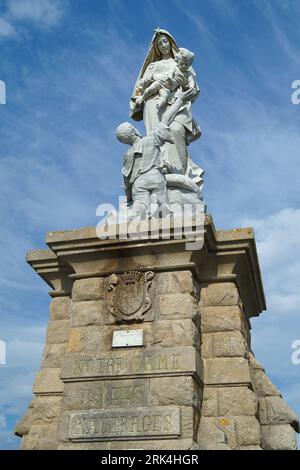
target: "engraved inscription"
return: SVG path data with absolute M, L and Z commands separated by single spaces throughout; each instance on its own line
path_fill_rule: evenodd
M 72 382 L 66 383 L 64 390 L 63 403 L 63 409 L 67 411 L 99 409 L 106 408 L 119 408 L 123 407 L 127 408 L 148 406 L 149 402 L 149 379 L 120 379 L 120 380 Z
M 80 354 L 73 355 L 65 360 L 61 377 L 65 382 L 78 378 L 100 378 L 122 377 L 151 376 L 159 374 L 164 374 L 197 373 L 201 379 L 202 373 L 202 363 L 199 357 L 199 353 L 192 347 L 176 348 L 158 349 L 154 351 L 122 354 L 113 354 L 97 357 L 92 357 Z
M 107 402 L 110 406 L 129 406 L 135 404 L 141 405 L 145 404 L 146 398 L 146 382 L 139 380 L 139 383 L 126 381 L 124 385 L 119 385 L 121 384 L 114 381 L 107 386 L 107 394 L 106 398 Z
M 148 438 L 153 436 L 170 437 L 178 437 L 180 434 L 180 412 L 178 407 L 154 407 L 150 408 L 138 408 L 134 410 L 109 410 L 71 413 L 69 428 L 69 439 L 78 441 L 114 439 L 143 437 Z
M 134 356 L 133 358 L 111 357 L 103 357 L 91 359 L 89 358 L 84 358 L 75 360 L 73 371 L 75 375 L 102 375 L 106 376 L 113 375 L 113 376 L 127 374 L 144 373 L 168 371 L 180 371 L 180 354 L 168 354 L 163 352 L 159 354 L 144 355 Z

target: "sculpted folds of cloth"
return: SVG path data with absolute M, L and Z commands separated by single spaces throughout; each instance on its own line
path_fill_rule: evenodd
M 129 203 L 135 203 L 135 197 L 132 190 L 133 186 L 140 186 L 138 179 L 143 177 L 142 191 L 149 194 L 144 199 L 150 200 L 152 192 L 158 191 L 150 182 L 159 178 L 159 193 L 168 195 L 157 202 L 165 207 L 167 202 L 172 203 L 178 202 L 182 205 L 186 203 L 201 203 L 202 199 L 201 191 L 203 183 L 203 170 L 193 162 L 188 152 L 188 145 L 202 136 L 200 128 L 192 115 L 192 105 L 200 93 L 196 80 L 196 74 L 192 66 L 194 55 L 191 51 L 178 46 L 177 42 L 168 31 L 157 28 L 154 33 L 149 49 L 137 78 L 130 102 L 130 115 L 132 119 L 138 121 L 143 120 L 148 137 L 155 134 L 162 124 L 169 126 L 171 137 L 160 143 L 159 152 L 155 151 L 157 162 L 156 173 L 149 167 L 149 174 L 144 173 L 133 178 L 133 174 L 138 167 L 143 167 L 145 158 L 150 158 L 141 150 L 142 145 L 137 138 L 133 139 L 124 138 L 117 132 L 118 139 L 132 146 L 125 156 L 124 165 L 122 172 L 125 179 L 125 189 Z M 189 90 L 189 98 L 182 100 L 171 120 L 168 121 L 167 116 L 173 113 L 175 103 L 181 99 L 184 90 Z M 158 216 L 163 216 L 167 211 L 160 211 Z M 134 169 L 131 175 L 127 172 L 130 167 Z M 158 175 L 157 171 L 161 172 L 163 179 Z M 146 202 L 144 213 L 148 210 Z M 140 146 L 140 152 L 135 151 Z

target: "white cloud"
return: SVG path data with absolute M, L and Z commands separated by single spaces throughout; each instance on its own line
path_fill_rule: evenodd
M 67 11 L 69 4 L 69 0 L 7 0 L 6 5 L 6 9 L 0 19 L 0 40 L 25 37 L 28 32 L 24 26 L 26 22 L 38 28 L 42 28 L 46 29 L 57 26 L 61 21 Z
M 0 18 L 0 38 L 10 38 L 17 35 L 15 28 L 10 22 L 3 18 Z
M 54 26 L 59 23 L 64 14 L 67 2 L 63 0 L 8 0 L 7 6 L 10 17 L 17 21 L 31 20 L 39 26 Z
M 299 289 L 300 267 L 300 241 L 299 237 L 300 225 L 300 209 L 288 208 L 262 218 L 243 220 L 242 225 L 253 226 L 255 230 L 258 251 L 266 297 L 267 311 L 260 316 L 251 320 L 252 328 L 252 345 L 255 354 L 282 393 L 284 398 L 300 416 L 299 393 L 299 378 L 300 366 L 292 363 L 291 357 L 293 352 L 292 344 L 295 339 L 300 339 L 300 293 Z
M 266 290 L 268 294 L 268 304 L 270 309 L 280 312 L 299 312 L 300 300 L 299 282 L 300 274 L 300 240 L 299 236 L 300 228 L 300 209 L 289 208 L 263 218 L 251 220 L 245 220 L 245 225 L 254 226 L 256 233 L 258 250 L 260 262 L 264 273 Z

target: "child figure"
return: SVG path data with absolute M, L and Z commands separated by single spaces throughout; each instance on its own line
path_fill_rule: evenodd
M 124 179 L 124 185 L 128 203 L 133 203 L 130 219 L 144 219 L 154 212 L 151 211 L 151 206 L 153 199 L 157 207 L 157 213 L 163 216 L 169 212 L 166 180 L 164 175 L 168 168 L 166 164 L 162 161 L 161 148 L 166 142 L 173 143 L 173 139 L 170 126 L 182 105 L 192 99 L 194 90 L 189 89 L 185 92 L 181 91 L 172 105 L 164 115 L 154 130 L 150 135 L 143 137 L 140 134 L 130 123 L 126 122 L 119 125 L 116 130 L 116 136 L 119 141 L 130 146 L 124 157 L 122 172 Z
M 167 74 L 155 74 L 149 79 L 141 79 L 137 87 L 141 95 L 136 98 L 136 103 L 141 104 L 151 96 L 155 95 L 158 92 L 160 96 L 159 100 L 156 106 L 159 109 L 163 108 L 167 103 L 170 97 L 171 93 L 179 87 L 186 90 L 196 87 L 194 75 L 190 68 L 193 62 L 194 54 L 186 48 L 180 48 L 179 49 L 175 56 L 176 63 Z

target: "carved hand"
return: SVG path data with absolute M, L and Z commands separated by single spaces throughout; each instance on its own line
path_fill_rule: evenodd
M 189 89 L 186 91 L 181 92 L 178 96 L 178 100 L 179 98 L 182 102 L 186 102 L 189 101 L 195 97 L 195 90 L 193 89 Z
M 142 96 L 138 96 L 135 101 L 136 101 L 137 106 L 138 105 L 141 105 L 144 101 L 144 100 Z

